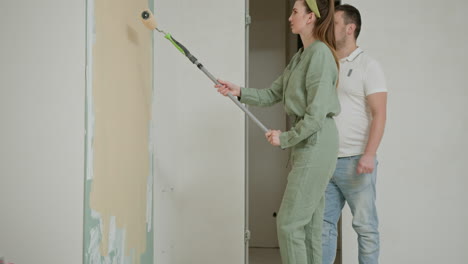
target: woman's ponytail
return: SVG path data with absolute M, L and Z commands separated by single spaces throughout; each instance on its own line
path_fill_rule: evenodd
M 336 64 L 339 69 L 339 62 L 338 58 L 336 54 L 336 44 L 334 28 L 334 15 L 335 11 L 334 0 L 316 0 L 317 4 L 321 17 L 319 18 L 317 17 L 316 23 L 314 29 L 314 36 L 319 40 L 325 43 L 329 47 L 333 54 Z

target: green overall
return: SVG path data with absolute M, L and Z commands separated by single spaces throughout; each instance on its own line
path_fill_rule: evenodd
M 277 229 L 281 255 L 283 264 L 318 264 L 322 263 L 321 239 L 325 189 L 334 171 L 337 159 L 338 145 L 338 134 L 333 117 L 340 112 L 340 105 L 337 97 L 336 86 L 338 79 L 338 70 L 332 52 L 322 41 L 315 41 L 305 49 L 297 52 L 281 76 L 267 89 L 241 88 L 241 102 L 248 104 L 260 106 L 269 106 L 282 101 L 287 114 L 294 117 L 292 128 L 280 134 L 281 148 L 291 148 L 292 169 L 288 175 L 287 184 L 277 219 Z

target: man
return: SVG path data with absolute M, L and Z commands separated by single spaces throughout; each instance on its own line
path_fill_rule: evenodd
M 387 91 L 383 72 L 379 64 L 355 44 L 359 35 L 361 26 L 361 19 L 359 11 L 351 5 L 341 5 L 336 8 L 335 15 L 335 32 L 337 47 L 337 54 L 340 60 L 340 74 L 338 92 L 341 105 L 341 114 L 335 118 L 340 136 L 338 161 L 334 174 L 327 187 L 322 237 L 323 251 L 323 264 L 332 264 L 335 258 L 337 242 L 337 223 L 340 217 L 343 206 L 347 202 L 353 215 L 352 225 L 358 236 L 359 264 L 378 264 L 379 250 L 378 218 L 375 204 L 376 192 L 376 180 L 377 164 L 376 153 L 384 132 L 386 113 Z

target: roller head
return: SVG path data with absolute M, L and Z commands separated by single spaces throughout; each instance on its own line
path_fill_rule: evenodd
M 142 19 L 142 23 L 148 28 L 152 30 L 156 29 L 157 28 L 157 24 L 155 19 L 153 15 L 150 10 L 146 9 L 148 10 L 144 10 L 141 15 Z

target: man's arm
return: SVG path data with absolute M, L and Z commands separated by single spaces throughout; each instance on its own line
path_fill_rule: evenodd
M 374 169 L 376 153 L 379 146 L 384 133 L 386 118 L 387 92 L 379 92 L 370 95 L 366 97 L 367 103 L 370 109 L 372 117 L 371 125 L 369 133 L 368 141 L 363 155 L 360 160 L 357 167 L 357 174 L 366 173 L 371 173 Z

